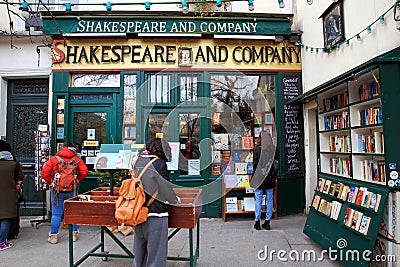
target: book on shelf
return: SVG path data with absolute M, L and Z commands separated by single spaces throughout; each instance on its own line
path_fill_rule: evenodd
M 376 212 L 378 211 L 381 199 L 381 195 L 378 193 L 373 193 L 371 197 L 369 208 L 374 210 Z
M 248 162 L 246 163 L 247 167 L 246 165 L 247 174 L 253 174 L 254 170 L 253 166 L 253 162 Z
M 243 137 L 242 138 L 242 149 L 246 149 L 249 150 L 254 148 L 253 143 L 253 137 L 245 136 Z
M 244 203 L 244 207 L 245 211 L 255 211 L 255 202 L 254 197 L 244 197 L 243 199 Z
M 365 191 L 367 192 L 364 195 L 364 196 L 361 206 L 368 208 L 369 207 L 372 196 L 373 193 L 369 191 Z
M 322 192 L 324 187 L 325 181 L 325 179 L 323 178 L 319 178 L 318 180 L 317 189 L 318 191 Z
M 261 124 L 263 123 L 262 119 L 263 115 L 262 113 L 255 113 L 254 116 L 254 124 Z
M 349 193 L 350 191 L 350 187 L 346 185 L 343 188 L 342 192 L 339 198 L 342 200 L 346 201 Z
M 212 164 L 212 174 L 215 175 L 221 174 L 221 164 Z
M 228 134 L 218 134 L 214 133 L 213 135 L 213 139 L 214 149 L 217 150 L 224 150 L 229 149 L 229 141 Z
M 247 173 L 247 163 L 243 162 L 238 162 L 234 163 L 235 165 L 235 174 L 242 175 L 248 174 Z
M 352 222 L 353 214 L 354 210 L 350 208 L 348 208 L 347 207 L 346 212 L 344 219 L 344 225 L 348 226 L 350 227 Z
M 359 187 L 359 189 L 357 193 L 356 198 L 354 202 L 357 205 L 361 206 L 366 193 L 367 193 L 367 188 L 365 187 Z
M 341 208 L 342 204 L 341 203 L 337 201 L 333 201 L 332 204 L 332 210 L 331 215 L 330 217 L 335 220 L 337 220 L 340 213 Z
M 318 208 L 318 211 L 324 213 L 322 212 L 326 209 L 327 201 L 327 200 L 323 198 L 321 198 L 320 201 Z
M 237 197 L 226 197 L 226 212 L 237 212 L 238 210 L 237 202 L 237 200 L 238 202 Z
M 312 207 L 315 209 L 318 209 L 319 204 L 321 197 L 319 195 L 315 195 L 312 203 Z
M 217 150 L 213 150 L 212 153 L 213 164 L 214 163 L 221 163 L 221 151 Z
M 323 190 L 322 192 L 326 194 L 328 194 L 328 192 L 329 192 L 332 181 L 330 180 L 326 180 L 324 186 Z
M 249 176 L 247 175 L 239 175 L 237 176 L 238 178 L 238 184 L 239 186 L 243 186 L 245 187 L 250 185 Z
M 383 132 L 379 132 L 375 131 L 374 133 L 375 147 L 375 153 L 384 153 L 382 144 Z
M 228 174 L 224 175 L 225 182 L 225 186 L 228 187 L 233 187 L 238 186 L 238 176 L 233 174 L 234 175 L 226 175 Z
M 378 180 L 378 182 L 384 182 L 385 184 L 386 180 L 385 165 L 385 161 L 381 160 L 378 160 L 377 163 Z
M 340 182 L 336 184 L 336 187 L 334 195 L 335 197 L 340 198 L 342 192 L 344 187 L 344 184 Z
M 336 189 L 336 185 L 338 184 L 335 183 L 331 183 L 330 188 L 328 194 L 332 196 L 334 195 Z
M 355 202 L 358 191 L 358 187 L 354 186 L 350 186 L 350 192 L 349 190 L 347 201 L 353 203 Z
M 371 217 L 364 215 L 363 215 L 361 219 L 360 225 L 358 231 L 363 234 L 366 235 L 368 234 L 369 224 L 370 226 Z
M 244 211 L 244 204 L 243 200 L 239 200 L 238 198 L 237 203 L 238 211 L 240 212 Z
M 353 210 L 353 211 L 350 227 L 355 230 L 358 231 L 361 221 L 363 214 L 362 212 L 355 210 Z

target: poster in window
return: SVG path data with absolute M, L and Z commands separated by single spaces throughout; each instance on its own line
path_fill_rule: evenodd
M 344 28 L 343 1 L 341 1 L 334 3 L 326 10 L 322 16 L 323 23 L 324 39 L 324 48 L 328 48 L 332 47 L 341 42 L 345 40 Z

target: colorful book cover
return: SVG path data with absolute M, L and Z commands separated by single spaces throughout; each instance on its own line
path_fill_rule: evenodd
M 254 148 L 253 143 L 253 137 L 244 136 L 246 137 L 242 137 L 242 149 L 246 149 L 249 150 Z
M 262 124 L 262 114 L 260 113 L 255 113 L 254 116 L 254 124 Z
M 368 234 L 368 231 L 370 223 L 371 218 L 365 215 L 363 215 L 361 221 L 359 228 L 359 230 L 358 231 L 363 234 L 366 235 Z

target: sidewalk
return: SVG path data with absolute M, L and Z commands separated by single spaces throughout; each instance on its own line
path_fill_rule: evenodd
M 232 266 L 236 267 L 249 266 L 317 266 L 341 266 L 325 258 L 322 262 L 284 261 L 278 261 L 276 252 L 272 261 L 268 258 L 264 261 L 258 259 L 258 252 L 267 248 L 269 252 L 283 250 L 287 253 L 285 257 L 289 259 L 288 253 L 296 251 L 301 255 L 302 250 L 314 249 L 318 258 L 321 249 L 301 231 L 307 218 L 303 214 L 280 217 L 271 222 L 272 231 L 257 231 L 253 229 L 253 222 L 251 218 L 228 218 L 227 223 L 219 219 L 201 219 L 200 226 L 200 256 L 197 262 L 197 266 L 208 266 L 217 267 Z M 50 227 L 49 223 L 41 224 L 38 229 L 30 224 L 31 217 L 21 217 L 21 228 L 19 238 L 10 241 L 14 244 L 13 248 L 0 252 L 0 266 L 7 267 L 20 267 L 24 266 L 47 267 L 69 266 L 68 239 L 68 230 L 60 230 L 61 242 L 53 246 L 47 242 L 47 237 Z M 80 238 L 74 245 L 74 255 L 75 261 L 96 245 L 100 240 L 99 227 L 89 226 L 80 226 Z M 189 239 L 187 230 L 183 229 L 169 241 L 169 256 L 188 256 Z M 110 258 L 106 261 L 96 257 L 90 257 L 79 266 L 86 266 L 103 267 L 107 266 L 124 267 L 132 265 L 132 259 L 124 259 Z M 112 253 L 124 253 L 106 234 L 105 247 Z M 125 236 L 117 232 L 116 235 L 129 250 L 133 248 L 133 235 Z M 168 261 L 167 266 L 189 266 L 189 262 Z

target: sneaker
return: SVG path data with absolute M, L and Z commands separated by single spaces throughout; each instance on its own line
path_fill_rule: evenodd
M 14 245 L 12 243 L 6 242 L 5 242 L 5 244 L 1 246 L 0 247 L 0 251 L 2 251 L 12 247 Z

